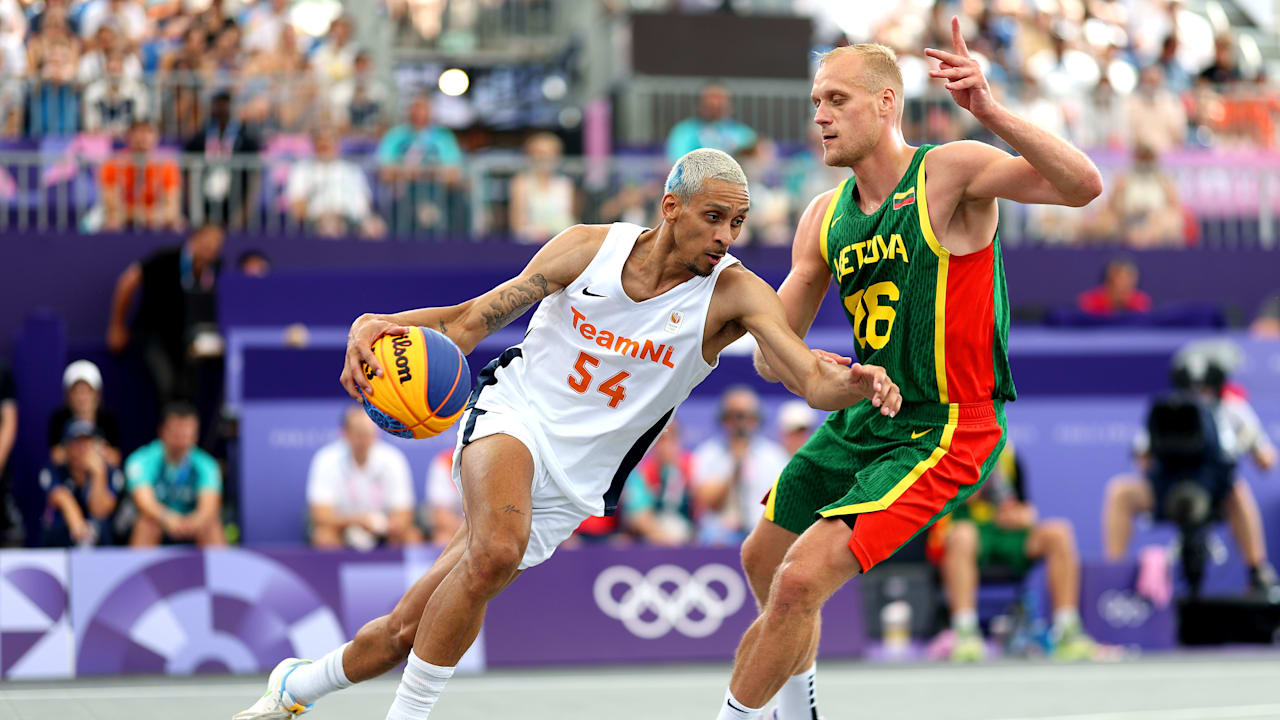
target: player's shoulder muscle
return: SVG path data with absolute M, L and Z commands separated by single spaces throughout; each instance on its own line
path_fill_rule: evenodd
M 712 303 L 715 313 L 725 320 L 734 320 L 746 313 L 758 311 L 772 302 L 777 302 L 777 295 L 768 283 L 752 271 L 740 263 L 721 271 L 713 294 Z
M 540 274 L 557 290 L 570 284 L 585 270 L 600 249 L 610 229 L 610 225 L 588 225 L 582 224 L 569 227 L 548 241 L 535 255 L 522 274 L 529 275 Z
M 792 264 L 793 268 L 808 269 L 816 271 L 825 269 L 826 264 L 822 257 L 819 245 L 822 231 L 822 226 L 830 204 L 836 200 L 837 187 L 819 194 L 813 198 L 800 216 L 793 242 Z

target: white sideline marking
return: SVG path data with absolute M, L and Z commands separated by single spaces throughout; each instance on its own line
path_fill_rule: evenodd
M 851 672 L 827 681 L 857 685 L 920 687 L 921 683 L 971 686 L 986 677 L 998 677 L 1002 684 L 1062 683 L 1064 678 L 1088 681 L 1093 679 L 1128 683 L 1136 680 L 1204 682 L 1218 680 L 1275 679 L 1276 667 L 1270 664 L 1201 663 L 1164 663 L 1145 665 L 1118 664 L 1009 666 L 1003 665 L 960 667 L 854 667 Z M 460 676 L 450 684 L 449 695 L 476 693 L 522 693 L 554 689 L 599 688 L 602 675 L 608 675 L 610 688 L 651 692 L 656 683 L 669 688 L 695 689 L 720 686 L 728 679 L 729 664 L 722 669 L 689 668 L 683 671 L 655 671 L 651 668 L 613 669 L 600 673 L 550 673 L 535 671 L 524 675 L 505 670 L 495 675 Z M 109 685 L 81 687 L 61 685 L 24 689 L 0 689 L 0 701 L 114 700 L 219 697 L 234 693 L 253 698 L 261 694 L 263 682 L 254 680 L 226 682 L 217 679 L 201 685 L 188 680 L 176 684 Z M 386 694 L 397 679 L 391 677 L 347 688 L 342 694 Z M 1111 713 L 1044 717 L 1039 720 L 1145 720 L 1141 715 Z M 1196 715 L 1173 716 L 1155 714 L 1151 720 L 1200 720 Z M 1220 715 L 1213 718 L 1259 717 L 1255 715 Z M 1280 706 L 1268 706 L 1274 717 L 1280 716 Z
M 1172 710 L 1148 710 L 1096 713 L 1010 718 L 1002 720 L 1211 720 L 1273 718 L 1280 716 L 1280 704 L 1264 705 L 1230 706 L 1209 707 Z

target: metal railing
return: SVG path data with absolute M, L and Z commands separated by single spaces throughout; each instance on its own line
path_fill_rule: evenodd
M 178 142 L 204 131 L 213 95 L 225 91 L 231 95 L 235 117 L 258 127 L 284 132 L 305 131 L 320 124 L 347 128 L 347 108 L 338 106 L 334 86 L 313 74 L 269 75 L 236 73 L 228 75 L 174 72 L 122 83 L 125 91 L 103 104 L 110 109 L 105 114 L 91 104 L 89 86 L 76 83 L 56 84 L 26 77 L 0 76 L 0 133 L 30 138 L 69 137 L 88 129 L 90 115 L 98 116 L 119 133 L 133 119 L 149 119 L 157 125 L 162 138 Z M 360 114 L 361 130 L 378 133 L 393 120 L 395 93 L 373 79 L 377 101 Z
M 629 221 L 652 225 L 670 164 L 661 156 L 565 157 L 550 177 L 542 175 L 528 187 L 568 189 L 570 197 L 527 190 L 524 211 L 512 212 L 514 180 L 533 171 L 520 154 L 495 152 L 470 156 L 460 177 L 444 177 L 438 167 L 391 174 L 370 155 L 344 158 L 351 186 L 340 188 L 342 197 L 367 198 L 367 213 L 322 219 L 311 195 L 289 198 L 290 176 L 304 172 L 309 151 L 303 142 L 289 148 L 273 147 L 265 156 L 237 156 L 215 161 L 199 155 L 155 155 L 151 163 L 152 194 L 160 199 L 165 172 L 177 173 L 172 216 L 156 212 L 123 215 L 126 227 L 137 229 L 217 223 L 231 230 L 268 235 L 361 234 L 419 240 L 464 237 L 503 236 L 537 243 L 571 222 Z M 133 178 L 135 197 L 148 193 L 146 164 L 110 152 L 108 144 L 79 143 L 54 152 L 0 152 L 0 231 L 94 232 L 116 228 L 122 217 L 112 217 L 104 167 L 115 166 L 113 187 L 122 187 L 119 178 Z M 1185 152 L 1169 156 L 1163 167 L 1179 190 L 1185 215 L 1183 238 L 1168 245 L 1197 244 L 1214 247 L 1276 246 L 1280 200 L 1280 156 L 1264 154 L 1237 155 Z M 745 160 L 754 205 L 743 243 L 788 244 L 800 214 L 814 195 L 837 184 L 845 171 L 824 167 L 815 155 L 801 154 L 761 163 Z M 1091 237 L 1088 228 L 1109 202 L 1109 193 L 1084 209 L 1002 203 L 1000 235 L 1009 243 L 1099 244 L 1119 242 L 1112 237 Z M 1094 155 L 1110 191 L 1118 174 L 1130 168 L 1126 153 L 1114 152 Z M 563 208 L 548 227 L 543 210 L 553 204 Z M 313 184 L 308 187 L 334 201 L 333 187 Z

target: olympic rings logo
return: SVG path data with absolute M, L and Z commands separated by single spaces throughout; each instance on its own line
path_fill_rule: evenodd
M 1107 623 L 1113 627 L 1120 628 L 1136 628 L 1146 623 L 1153 613 L 1152 605 L 1147 599 L 1127 590 L 1116 590 L 1112 589 L 1103 592 L 1099 597 L 1097 603 L 1098 612 Z
M 723 564 L 716 563 L 702 566 L 691 574 L 682 567 L 670 564 L 657 565 L 645 574 L 629 566 L 615 565 L 603 570 L 594 582 L 593 593 L 595 601 L 600 610 L 610 617 L 617 619 L 635 636 L 646 639 L 655 639 L 665 636 L 672 630 L 691 638 L 707 637 L 718 630 L 726 619 L 740 610 L 746 598 L 746 586 L 738 571 Z M 618 585 L 625 588 L 619 596 L 614 594 Z

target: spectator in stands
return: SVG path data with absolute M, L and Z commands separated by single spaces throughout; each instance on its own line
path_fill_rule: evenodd
M 724 85 L 713 82 L 704 86 L 699 95 L 697 115 L 678 122 L 669 132 L 666 143 L 668 161 L 673 162 L 692 150 L 703 148 L 712 148 L 735 154 L 754 146 L 757 140 L 756 132 L 748 126 L 731 118 L 731 98 L 728 90 Z
M 40 34 L 48 23 L 59 25 L 65 23 L 71 32 L 78 35 L 79 29 L 79 16 L 72 16 L 69 12 L 70 0 L 45 0 L 42 7 L 31 16 L 29 30 L 32 35 Z
M 63 444 L 63 438 L 71 424 L 78 421 L 91 424 L 100 443 L 100 449 L 107 464 L 113 467 L 120 467 L 123 459 L 120 448 L 119 425 L 115 415 L 101 405 L 102 377 L 97 365 L 87 360 L 78 360 L 68 364 L 64 372 L 62 381 L 66 402 L 49 417 L 47 437 L 50 459 L 55 464 L 67 463 L 67 449 Z
M 109 75 L 108 61 L 112 54 L 118 54 L 122 59 L 122 75 L 133 80 L 140 80 L 142 76 L 142 65 L 136 53 L 130 51 L 127 42 L 120 37 L 114 24 L 103 24 L 92 38 L 86 42 L 78 64 L 77 73 L 77 81 L 86 88 L 97 81 L 105 78 Z
M 22 546 L 25 534 L 22 518 L 10 494 L 11 460 L 17 434 L 18 408 L 16 390 L 11 373 L 3 358 L 0 358 L 0 547 Z
M 263 251 L 256 249 L 247 249 L 237 257 L 236 266 L 241 274 L 248 277 L 262 278 L 270 275 L 270 260 Z
M 316 90 L 308 59 L 299 46 L 297 35 L 292 26 L 286 25 L 281 31 L 277 45 L 269 50 L 255 51 L 245 64 L 241 73 L 244 90 L 242 96 L 245 118 L 253 117 L 257 123 L 265 127 L 292 132 L 308 119 L 313 119 Z
M 26 24 L 25 16 L 15 2 L 11 12 L 0 15 L 0 134 L 7 136 L 18 136 L 21 132 L 25 95 L 25 85 L 28 63 Z
M 242 63 L 240 27 L 234 20 L 225 19 L 219 31 L 211 36 L 213 40 L 211 50 L 218 80 L 223 83 L 233 82 L 238 79 Z
M 764 139 L 742 153 L 741 164 L 750 182 L 752 222 L 737 239 L 736 244 L 768 245 L 773 246 L 790 245 L 794 236 L 794 225 L 791 220 L 791 199 L 785 187 L 784 169 L 778 158 L 776 148 L 771 141 Z
M 693 474 L 693 492 L 699 512 L 699 541 L 705 544 L 738 545 L 756 524 L 764 510 L 760 502 L 773 485 L 788 459 L 781 447 L 760 433 L 761 417 L 759 398 L 748 386 L 735 386 L 725 391 L 721 398 L 719 418 L 724 435 L 707 440 L 694 451 Z
M 568 226 L 577 224 L 577 199 L 573 181 L 559 170 L 563 149 L 561 139 L 549 132 L 537 132 L 525 141 L 526 168 L 512 179 L 510 191 L 510 226 L 518 242 L 541 245 Z
M 148 113 L 148 94 L 146 89 L 136 77 L 130 77 L 125 68 L 126 59 L 122 51 L 115 49 L 108 52 L 105 62 L 106 67 L 104 75 L 87 86 L 84 96 L 84 131 L 91 133 L 105 133 L 120 141 L 125 138 L 130 128 L 136 123 L 145 121 Z
M 1085 234 L 1096 238 L 1121 240 L 1125 245 L 1137 249 L 1157 247 L 1175 247 L 1184 245 L 1185 215 L 1174 180 L 1159 165 L 1156 150 L 1140 140 L 1134 150 L 1134 162 L 1131 168 L 1120 173 L 1111 184 L 1111 193 L 1106 204 L 1086 226 Z
M 212 457 L 196 446 L 199 424 L 195 407 L 181 401 L 168 404 L 163 411 L 157 439 L 133 452 L 126 460 L 125 469 L 129 492 L 138 514 L 129 543 L 134 546 L 154 546 L 163 543 L 194 543 L 201 546 L 218 546 L 226 543 L 221 520 L 222 479 L 220 469 Z
M 337 237 L 357 232 L 361 237 L 375 239 L 383 237 L 386 232 L 386 226 L 371 208 L 372 193 L 362 169 L 339 154 L 338 137 L 332 129 L 322 127 L 313 133 L 314 158 L 297 163 L 290 172 L 285 193 L 286 200 L 295 218 L 321 237 Z
M 980 571 L 996 567 L 1020 579 L 1037 560 L 1044 559 L 1053 615 L 1052 635 L 1054 658 L 1065 660 L 1091 659 L 1096 645 L 1084 631 L 1079 614 L 1080 562 L 1072 525 L 1063 519 L 1041 519 L 1027 497 L 1021 467 L 1011 446 L 1006 445 L 991 475 L 982 488 L 931 531 L 930 545 L 943 545 L 941 564 L 942 578 L 951 613 L 955 641 L 950 655 L 954 661 L 975 661 L 983 658 L 987 650 L 979 628 L 976 605 Z
M 126 228 L 156 230 L 176 230 L 182 228 L 180 172 L 175 159 L 157 154 L 158 131 L 155 125 L 144 119 L 137 119 L 130 125 L 127 135 L 127 151 L 112 158 L 102 165 L 99 172 L 99 186 L 102 196 L 103 230 L 116 231 Z
M 311 54 L 312 67 L 317 77 L 317 81 L 324 87 L 330 88 L 353 78 L 355 59 L 359 51 L 352 41 L 353 28 L 351 18 L 344 14 L 332 20 L 326 37 Z
M 1179 97 L 1167 87 L 1161 65 L 1151 64 L 1142 69 L 1139 84 L 1135 92 L 1128 96 L 1125 109 L 1128 126 L 1128 137 L 1132 143 L 1136 142 L 1145 144 L 1157 155 L 1179 148 L 1184 144 L 1187 132 L 1187 118 L 1184 107 Z
M 1082 293 L 1077 298 L 1077 306 L 1081 311 L 1091 315 L 1111 315 L 1129 313 L 1143 313 L 1150 312 L 1152 305 L 1151 297 L 1138 288 L 1139 272 L 1135 263 L 1131 259 L 1117 258 L 1108 262 L 1103 272 L 1102 283 L 1098 286 Z
M 220 90 L 213 95 L 209 103 L 209 118 L 202 132 L 192 135 L 185 143 L 184 152 L 203 156 L 201 176 L 197 177 L 193 173 L 187 182 L 198 182 L 201 191 L 203 222 L 246 228 L 258 191 L 260 170 L 247 166 L 262 150 L 261 140 L 253 129 L 243 125 L 233 114 L 233 98 L 228 90 Z
M 1259 471 L 1267 473 L 1276 468 L 1280 455 L 1242 387 L 1229 382 L 1229 363 L 1218 359 L 1212 345 L 1204 344 L 1205 350 L 1183 350 L 1181 364 L 1189 378 L 1189 389 L 1211 404 L 1221 448 L 1226 460 L 1234 466 L 1248 457 Z M 1134 458 L 1140 473 L 1115 476 L 1109 481 L 1103 503 L 1102 522 L 1104 555 L 1109 562 L 1118 562 L 1125 556 L 1132 534 L 1135 515 L 1155 512 L 1159 517 L 1155 493 L 1146 473 L 1151 464 L 1151 439 L 1145 428 L 1133 439 Z M 1221 508 L 1214 508 L 1215 518 L 1224 516 L 1235 537 L 1249 571 L 1250 588 L 1275 602 L 1280 596 L 1280 581 L 1269 561 L 1262 518 L 1256 498 L 1247 480 L 1237 473 L 1230 490 L 1221 501 Z M 1188 360 L 1198 354 L 1202 359 Z
M 359 135 L 376 139 L 385 129 L 391 95 L 390 91 L 376 76 L 371 55 L 361 50 L 355 57 L 353 77 L 334 86 L 332 93 L 332 112 L 335 121 L 347 135 Z
M 1234 38 L 1228 32 L 1216 36 L 1214 42 L 1214 60 L 1200 73 L 1200 79 L 1209 82 L 1220 91 L 1225 90 L 1229 86 L 1242 80 L 1243 76 L 1236 59 Z
M 290 0 L 259 0 L 251 5 L 240 18 L 243 29 L 243 47 L 249 52 L 270 51 L 275 48 L 283 31 L 289 24 Z
M 43 546 L 54 547 L 114 545 L 114 531 L 112 520 L 119 494 L 124 488 L 123 476 L 117 465 L 106 460 L 102 438 L 90 420 L 75 419 L 67 425 L 59 442 L 65 449 L 63 461 L 51 463 L 40 472 L 39 483 L 46 496 L 46 508 L 43 519 Z
M 695 533 L 691 487 L 694 456 L 682 447 L 678 422 L 673 420 L 655 443 L 653 448 L 628 478 L 621 497 L 620 513 L 624 527 L 644 542 L 659 546 L 680 546 L 692 541 Z
M 212 82 L 216 74 L 216 59 L 210 49 L 210 38 L 205 28 L 192 24 L 186 29 L 181 45 L 162 57 L 156 79 L 158 85 L 166 90 L 161 100 L 162 108 L 161 116 L 165 118 L 167 132 L 186 138 L 202 129 L 204 106 L 203 87 Z
M 318 450 L 311 463 L 307 483 L 307 500 L 310 510 L 312 544 L 316 547 L 330 549 L 347 547 L 366 551 L 379 544 L 400 545 L 422 541 L 422 535 L 414 523 L 414 496 L 409 465 L 403 452 L 378 438 L 379 431 L 360 406 L 351 406 L 342 414 L 342 437 Z
M 215 226 L 204 226 L 192 233 L 183 245 L 158 251 L 141 261 L 130 264 L 118 278 L 113 297 L 107 339 L 108 348 L 115 353 L 123 352 L 131 340 L 141 355 L 162 403 L 179 398 L 190 399 L 195 396 L 195 379 L 192 348 L 201 328 L 214 323 L 215 293 L 224 236 L 222 230 Z M 139 292 L 141 296 L 131 332 L 128 323 L 128 311 Z
M 79 59 L 79 42 L 68 24 L 65 7 L 52 6 L 46 14 L 41 32 L 28 40 L 28 66 L 36 78 L 29 88 L 26 103 L 27 118 L 26 126 L 28 137 L 62 136 L 67 137 L 74 135 L 79 129 L 80 109 L 80 95 L 75 78 Z
M 430 99 L 425 95 L 419 95 L 412 100 L 408 109 L 408 122 L 391 128 L 380 141 L 377 151 L 382 181 L 393 186 L 396 197 L 395 217 L 390 220 L 397 230 L 442 228 L 448 225 L 448 189 L 459 187 L 462 182 L 463 155 L 452 132 L 446 128 L 432 123 Z
M 136 50 L 151 32 L 150 23 L 142 3 L 137 0 L 89 0 L 83 7 L 79 14 L 79 28 L 81 36 L 87 40 L 97 34 L 100 27 L 106 24 L 114 25 L 130 48 Z
M 438 452 L 433 458 L 429 467 L 426 482 L 425 513 L 425 525 L 430 529 L 430 538 L 433 543 L 444 545 L 448 543 L 461 526 L 464 520 L 463 508 L 461 496 L 453 480 L 452 473 L 453 447 Z
M 791 458 L 804 444 L 812 434 L 819 422 L 818 413 L 805 402 L 797 399 L 791 399 L 783 403 L 779 408 L 778 420 L 780 433 L 781 446 L 787 458 Z
M 1189 90 L 1192 85 L 1192 77 L 1178 57 L 1179 44 L 1176 33 L 1171 33 L 1165 37 L 1161 47 L 1160 54 L 1154 64 L 1162 70 L 1164 75 L 1165 87 L 1174 94 L 1179 95 Z

